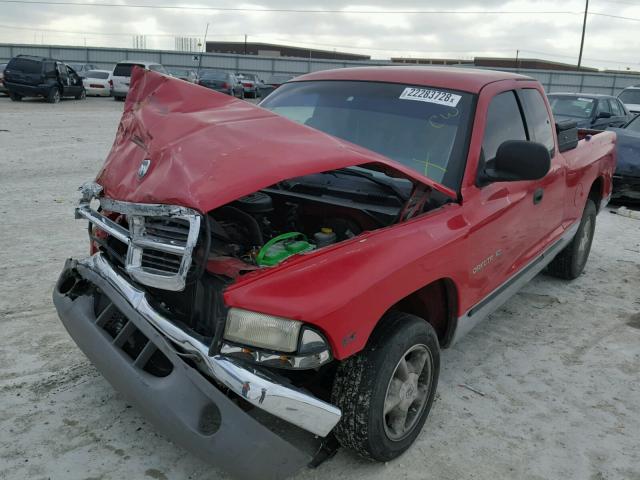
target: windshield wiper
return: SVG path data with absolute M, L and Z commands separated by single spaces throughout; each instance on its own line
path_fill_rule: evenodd
M 367 179 L 376 184 L 382 186 L 392 193 L 403 202 L 407 201 L 409 197 L 393 183 L 377 178 L 373 174 L 369 173 L 361 172 L 357 170 L 350 169 L 349 167 L 345 167 L 347 168 L 336 169 L 326 173 L 340 173 L 348 175 L 356 176 Z

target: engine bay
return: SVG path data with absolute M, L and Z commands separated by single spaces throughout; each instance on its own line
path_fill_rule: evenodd
M 364 232 L 386 227 L 397 222 L 414 189 L 413 182 L 403 179 L 394 179 L 359 168 L 350 168 L 314 174 L 288 180 L 256 192 L 209 212 L 211 238 L 208 260 L 231 257 L 244 263 L 246 270 L 275 265 L 295 254 L 308 252 L 353 238 Z M 423 209 L 432 208 L 438 201 L 431 197 Z M 236 264 L 239 271 L 244 269 L 241 264 Z M 213 273 L 222 273 L 213 266 Z

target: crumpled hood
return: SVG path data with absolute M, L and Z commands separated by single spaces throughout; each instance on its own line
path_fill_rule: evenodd
M 383 156 L 282 117 L 249 103 L 190 83 L 135 67 L 123 114 L 113 146 L 96 180 L 102 186 L 107 197 L 130 202 L 175 204 L 206 212 L 246 195 L 284 180 L 313 173 L 367 163 L 376 163 L 382 168 L 389 168 L 455 198 L 455 192 Z M 141 163 L 147 159 L 151 161 L 145 176 L 138 175 Z

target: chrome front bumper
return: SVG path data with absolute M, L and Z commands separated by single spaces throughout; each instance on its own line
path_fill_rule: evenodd
M 221 355 L 209 356 L 209 346 L 188 334 L 154 309 L 147 300 L 143 291 L 136 288 L 117 272 L 101 254 L 97 253 L 76 263 L 81 276 L 84 269 L 89 270 L 100 277 L 150 325 L 172 344 L 179 348 L 180 353 L 192 354 L 206 373 L 235 393 L 257 407 L 277 417 L 295 425 L 316 435 L 324 437 L 332 430 L 340 419 L 341 413 L 339 409 L 292 386 L 286 386 L 268 370 L 254 367 L 232 358 Z

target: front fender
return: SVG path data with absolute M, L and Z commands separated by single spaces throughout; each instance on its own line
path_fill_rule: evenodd
M 425 285 L 445 277 L 457 284 L 464 280 L 467 261 L 465 252 L 459 248 L 468 228 L 457 204 L 450 204 L 442 208 L 402 224 L 367 233 L 353 239 L 290 260 L 277 267 L 258 272 L 230 287 L 225 293 L 226 305 L 308 322 L 321 329 L 330 342 L 335 358 L 342 359 L 360 351 L 366 344 L 370 334 L 383 314 L 396 303 Z

